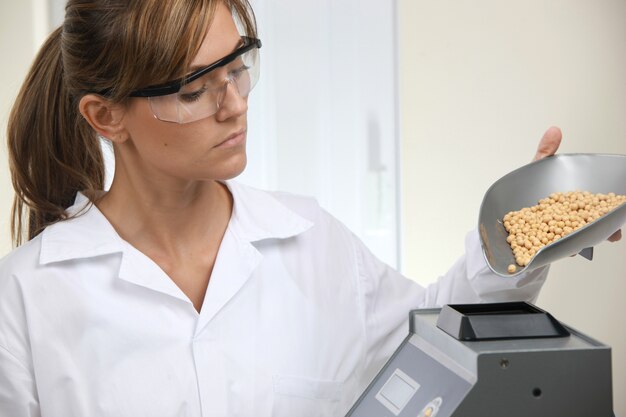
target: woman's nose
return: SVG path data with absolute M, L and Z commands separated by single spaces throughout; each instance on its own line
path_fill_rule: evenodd
M 231 80 L 227 80 L 226 83 L 224 95 L 220 104 L 220 108 L 216 114 L 216 119 L 219 121 L 225 121 L 232 117 L 237 117 L 246 113 L 248 108 L 247 97 L 242 97 L 239 93 L 236 83 Z

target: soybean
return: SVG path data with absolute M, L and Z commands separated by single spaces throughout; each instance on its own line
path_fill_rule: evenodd
M 506 230 L 509 234 L 507 241 L 513 250 L 517 265 L 524 267 L 528 265 L 535 254 L 544 247 L 551 244 L 598 219 L 626 201 L 626 196 L 612 193 L 604 194 L 593 194 L 587 191 L 572 191 L 568 192 L 556 192 L 539 201 L 537 205 L 510 212 L 504 216 L 503 223 Z M 508 268 L 508 273 L 514 273 L 517 269 L 512 263 Z

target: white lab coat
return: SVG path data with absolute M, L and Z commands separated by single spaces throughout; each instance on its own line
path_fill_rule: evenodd
M 105 217 L 93 206 L 76 218 L 54 224 L 0 261 L 0 417 L 189 417 L 212 416 L 279 417 L 342 416 L 408 332 L 408 310 L 450 302 L 473 302 L 499 300 L 531 300 L 537 295 L 548 271 L 544 268 L 522 277 L 505 279 L 490 274 L 481 254 L 476 232 L 466 238 L 466 254 L 439 282 L 424 289 L 376 259 L 352 233 L 310 199 L 283 193 L 269 193 L 227 181 L 234 198 L 233 213 L 218 254 L 200 315 L 182 292 L 153 261 L 119 237 Z M 80 193 L 71 213 L 85 206 L 86 200 Z

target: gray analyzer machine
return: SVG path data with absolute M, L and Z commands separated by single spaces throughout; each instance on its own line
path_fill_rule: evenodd
M 512 303 L 447 305 L 440 309 L 414 310 L 410 312 L 410 331 L 407 337 L 345 417 L 613 417 L 612 404 L 611 354 L 609 347 L 559 322 L 548 313 L 528 303 L 516 302 Z

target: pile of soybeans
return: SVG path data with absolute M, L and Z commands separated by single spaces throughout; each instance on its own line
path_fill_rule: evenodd
M 513 251 L 517 264 L 523 267 L 529 264 L 533 256 L 543 247 L 550 244 L 601 217 L 626 201 L 626 196 L 612 193 L 604 194 L 595 194 L 585 191 L 562 192 L 551 193 L 550 196 L 539 201 L 537 205 L 510 212 L 504 216 L 503 223 L 506 230 L 509 234 L 507 240 Z M 514 273 L 517 268 L 512 264 L 508 266 L 508 273 Z

